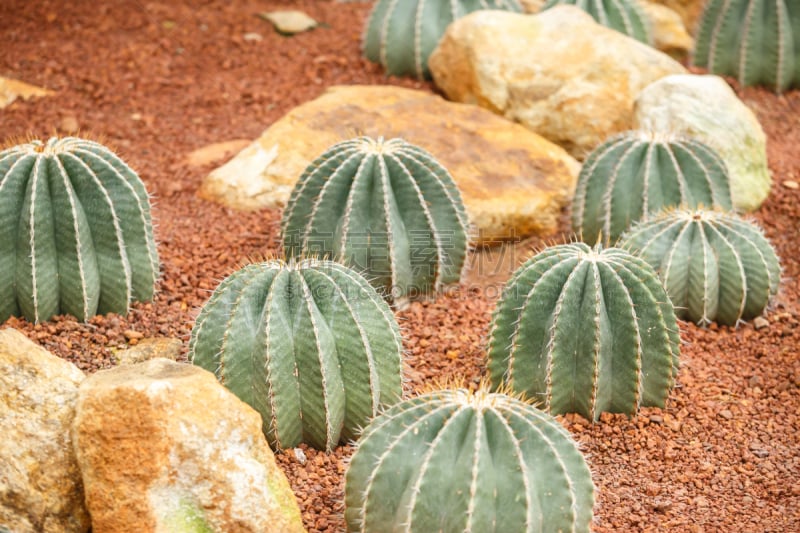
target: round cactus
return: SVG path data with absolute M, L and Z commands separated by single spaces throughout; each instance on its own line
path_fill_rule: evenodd
M 371 61 L 379 63 L 385 67 L 388 74 L 402 76 L 408 75 L 423 79 L 431 77 L 428 67 L 428 59 L 450 23 L 474 11 L 482 9 L 508 10 L 518 12 L 523 10 L 517 0 L 377 0 L 369 17 L 365 30 L 362 44 L 364 55 Z
M 575 412 L 596 421 L 601 412 L 635 413 L 641 405 L 663 407 L 678 371 L 679 355 L 679 338 L 676 318 L 671 304 L 655 272 L 646 262 L 618 248 L 591 248 L 582 242 L 550 247 L 530 259 L 517 270 L 507 284 L 493 316 L 488 353 L 488 367 L 493 388 L 504 386 L 539 403 L 553 414 Z
M 57 314 L 70 314 L 83 321 L 98 313 L 127 313 L 132 300 L 146 301 L 152 299 L 158 274 L 158 257 L 153 235 L 149 198 L 142 182 L 133 170 L 107 148 L 95 142 L 68 137 L 50 139 L 46 142 L 35 140 L 0 151 L 0 323 L 12 316 L 23 316 L 32 323 L 47 320 Z
M 408 298 L 433 292 L 460 279 L 468 248 L 468 221 L 459 191 L 448 172 L 426 151 L 400 139 L 385 140 L 362 137 L 334 145 L 312 163 L 301 176 L 290 197 L 282 219 L 283 242 L 286 256 L 293 257 L 309 254 L 338 259 L 366 274 L 375 287 L 389 293 L 399 305 Z
M 640 256 L 656 269 L 679 316 L 702 325 L 715 321 L 727 325 L 734 325 L 741 319 L 751 319 L 761 314 L 778 289 L 780 277 L 780 266 L 776 254 L 758 226 L 733 214 L 699 209 L 695 210 L 672 210 L 635 226 L 621 238 L 620 246 Z
M 589 532 L 595 491 L 588 466 L 570 436 L 552 417 L 521 401 L 505 395 L 460 389 L 430 393 L 400 403 L 373 420 L 363 433 L 346 473 L 345 490 L 345 518 L 348 531 L 365 533 L 391 531 L 459 533 L 470 531 L 527 532 L 562 531 Z
M 648 45 L 652 40 L 650 33 L 650 24 L 647 16 L 638 5 L 636 0 L 548 0 L 542 8 L 542 10 L 548 9 L 557 5 L 575 5 L 588 13 L 600 24 L 620 32 Z
M 590 244 L 603 241 L 607 244 L 615 241 L 632 223 L 664 208 L 685 205 L 690 207 L 717 206 L 726 210 L 732 209 L 729 175 L 724 162 L 716 152 L 702 142 L 687 138 L 633 130 L 611 138 L 592 152 L 587 159 L 580 173 L 572 206 L 572 218 L 573 230 L 581 235 L 581 239 Z
M 274 260 L 246 266 L 225 279 L 217 288 L 199 314 L 190 338 L 189 359 L 195 364 L 215 373 L 219 381 L 262 415 L 265 436 L 275 449 L 292 447 L 304 441 L 315 448 L 329 450 L 341 442 L 356 438 L 358 429 L 364 426 L 379 408 L 397 402 L 401 395 L 401 340 L 398 326 L 390 309 L 363 277 L 346 267 L 332 262 L 306 259 L 299 262 Z

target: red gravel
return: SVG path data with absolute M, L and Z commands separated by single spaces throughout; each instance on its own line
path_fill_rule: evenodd
M 279 211 L 238 213 L 195 197 L 201 179 L 212 167 L 191 168 L 183 162 L 188 152 L 214 142 L 254 137 L 294 106 L 317 96 L 333 84 L 393 84 L 430 90 L 430 84 L 385 77 L 380 68 L 359 57 L 359 37 L 370 4 L 304 0 L 279 2 L 242 0 L 228 2 L 140 1 L 70 2 L 3 0 L 0 4 L 0 74 L 56 90 L 55 97 L 16 102 L 0 112 L 0 138 L 62 134 L 75 130 L 103 140 L 137 170 L 154 196 L 163 272 L 155 302 L 135 305 L 128 317 L 109 315 L 81 324 L 68 317 L 35 326 L 14 318 L 6 323 L 89 372 L 115 364 L 114 352 L 144 336 L 168 335 L 188 339 L 194 316 L 218 281 L 248 260 L 276 252 Z M 587 452 L 599 491 L 595 531 L 800 531 L 800 338 L 798 296 L 800 190 L 783 184 L 800 180 L 800 91 L 777 96 L 759 88 L 736 89 L 757 114 L 769 136 L 769 159 L 776 186 L 766 204 L 754 215 L 776 246 L 784 267 L 782 290 L 764 328 L 697 327 L 683 323 L 683 365 L 667 410 L 645 409 L 637 417 L 605 416 L 597 425 L 569 415 L 562 420 Z M 473 273 L 469 279 L 483 285 L 412 306 L 397 314 L 405 330 L 410 394 L 432 380 L 459 377 L 476 384 L 484 370 L 485 336 L 501 275 L 481 278 Z M 304 464 L 291 452 L 277 457 L 292 483 L 310 532 L 342 530 L 343 472 L 352 448 L 343 447 L 328 455 L 305 448 Z M 256 13 L 287 7 L 302 9 L 325 26 L 290 38 L 278 36 Z M 258 32 L 264 39 L 254 42 L 242 38 L 245 33 Z M 537 239 L 519 249 L 542 245 Z

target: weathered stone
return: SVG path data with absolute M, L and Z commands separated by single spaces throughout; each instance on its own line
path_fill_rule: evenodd
M 691 35 L 695 35 L 698 27 L 699 21 L 703 11 L 704 6 L 707 0 L 649 0 L 663 5 L 675 11 L 681 18 L 685 27 Z
M 235 139 L 233 140 L 219 142 L 204 146 L 189 153 L 186 157 L 186 163 L 191 166 L 202 166 L 213 163 L 216 163 L 244 149 L 251 141 L 247 139 Z
M 435 82 L 451 100 L 479 105 L 520 123 L 563 147 L 580 159 L 613 134 L 630 129 L 633 116 L 633 98 L 648 84 L 666 75 L 686 72 L 681 65 L 666 55 L 618 32 L 595 23 L 590 15 L 572 5 L 560 5 L 534 15 L 495 11 L 477 11 L 452 23 L 428 61 Z
M 79 386 L 85 376 L 75 365 L 51 354 L 14 329 L 0 329 L 0 532 L 5 528 L 14 533 L 85 533 L 90 527 L 89 516 L 84 506 L 81 476 L 73 449 L 70 430 L 75 411 Z
M 638 0 L 650 22 L 654 47 L 674 58 L 682 61 L 688 58 L 694 46 L 694 40 L 689 34 L 679 14 L 670 8 L 652 1 Z
M 757 209 L 768 195 L 771 187 L 771 179 L 767 165 L 766 136 L 755 115 L 737 96 L 721 77 L 709 75 L 676 75 L 663 78 L 645 88 L 638 96 L 635 103 L 635 128 L 682 134 L 694 137 L 709 145 L 717 151 L 727 165 L 731 180 L 731 191 L 734 207 L 741 210 L 751 211 Z
M 160 337 L 155 337 L 151 338 L 144 338 L 138 341 L 136 345 L 124 350 L 119 351 L 115 355 L 117 360 L 120 365 L 127 365 L 140 363 L 155 358 L 163 358 L 171 360 L 176 360 L 180 352 L 182 344 L 181 340 L 176 338 Z
M 449 170 L 460 189 L 472 223 L 476 228 L 475 242 L 489 244 L 515 236 L 555 232 L 560 209 L 572 199 L 579 165 L 564 150 L 522 127 L 480 108 L 448 102 L 430 93 L 388 86 L 346 86 L 331 88 L 319 98 L 294 109 L 264 132 L 261 137 L 220 168 L 215 169 L 204 181 L 200 189 L 200 196 L 240 209 L 283 206 L 297 179 L 310 162 L 334 143 L 359 135 L 390 138 L 400 137 L 427 150 Z
M 263 532 L 267 531 L 298 532 L 303 530 L 297 503 L 263 436 L 261 418 L 256 412 L 219 384 L 213 374 L 194 366 L 161 359 L 153 359 L 137 365 L 121 366 L 93 374 L 81 385 L 73 430 L 76 449 L 86 492 L 86 503 L 91 515 L 94 532 Z
M 53 94 L 52 91 L 38 87 L 16 80 L 0 76 L 0 109 L 8 106 L 18 98 L 25 100 L 36 97 L 47 96 Z
M 302 11 L 292 10 L 281 10 L 261 13 L 260 16 L 272 23 L 276 30 L 281 34 L 290 35 L 307 31 L 314 28 L 318 25 L 317 21 L 312 18 Z

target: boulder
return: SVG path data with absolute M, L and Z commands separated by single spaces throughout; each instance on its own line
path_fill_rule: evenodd
M 534 15 L 495 11 L 477 11 L 452 23 L 428 61 L 435 82 L 451 100 L 479 105 L 520 123 L 563 147 L 580 160 L 611 135 L 630 129 L 632 123 L 634 98 L 645 86 L 666 75 L 687 72 L 679 63 L 655 49 L 597 23 L 587 13 L 572 5 L 560 5 Z
M 140 363 L 155 358 L 163 358 L 175 361 L 179 355 L 182 344 L 181 340 L 176 338 L 162 337 L 152 337 L 139 340 L 136 345 L 120 351 L 115 354 L 116 359 L 120 365 L 127 365 Z
M 708 0 L 651 0 L 649 1 L 661 4 L 669 8 L 678 14 L 681 18 L 685 27 L 691 35 L 695 35 L 700 21 L 704 6 Z
M 739 210 L 750 211 L 757 209 L 768 196 L 771 186 L 771 179 L 767 165 L 766 136 L 754 113 L 739 99 L 727 83 L 720 77 L 711 75 L 677 75 L 664 78 L 648 86 L 637 96 L 635 104 L 635 128 L 684 134 L 701 140 L 716 150 L 727 165 L 731 180 L 731 192 L 734 207 Z
M 277 466 L 262 431 L 262 421 L 257 413 L 218 383 L 214 375 L 198 367 L 162 359 L 153 359 L 142 363 L 100 371 L 86 379 L 80 388 L 73 430 L 76 450 L 84 481 L 87 506 L 91 514 L 93 530 L 99 532 L 228 532 L 303 531 L 299 509 L 285 477 Z
M 73 449 L 70 429 L 73 421 L 79 386 L 86 377 L 75 365 L 51 354 L 14 329 L 0 329 L 0 485 L 0 528 L 15 533 L 82 533 L 88 531 L 90 524 L 89 516 L 85 508 L 81 476 Z
M 564 150 L 521 126 L 480 108 L 450 102 L 427 92 L 387 86 L 342 86 L 331 88 L 320 97 L 294 109 L 264 132 L 261 137 L 224 165 L 210 172 L 198 192 L 204 198 L 221 202 L 230 207 L 242 209 L 283 206 L 302 171 L 332 144 L 359 135 L 390 138 L 400 137 L 427 150 L 449 170 L 459 187 L 476 233 L 473 241 L 482 244 L 492 244 L 511 237 L 555 232 L 560 211 L 572 198 L 579 166 Z
M 653 39 L 653 46 L 657 49 L 680 61 L 687 60 L 694 46 L 694 40 L 689 34 L 679 14 L 668 7 L 653 1 L 639 0 L 642 7 L 650 22 Z
M 51 95 L 52 91 L 45 89 L 16 80 L 0 76 L 0 109 L 6 107 L 12 103 L 18 98 L 26 100 L 31 98 Z

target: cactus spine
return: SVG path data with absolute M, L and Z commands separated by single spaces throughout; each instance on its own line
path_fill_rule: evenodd
M 673 210 L 635 226 L 621 238 L 620 245 L 641 257 L 656 269 L 680 317 L 704 325 L 714 321 L 733 326 L 741 319 L 751 319 L 761 314 L 778 289 L 780 277 L 780 266 L 776 254 L 759 227 L 733 214 L 699 209 L 695 210 Z
M 459 191 L 448 172 L 427 152 L 400 139 L 385 140 L 362 137 L 333 145 L 304 171 L 290 197 L 282 219 L 283 244 L 286 255 L 290 257 L 311 254 L 340 259 L 368 276 L 375 287 L 391 293 L 397 303 L 402 304 L 406 299 L 436 291 L 447 284 L 459 282 L 468 249 L 468 221 Z
M 46 143 L 36 140 L 0 151 L 0 323 L 11 316 L 23 316 L 32 323 L 47 320 L 57 314 L 68 313 L 83 321 L 98 313 L 127 313 L 132 300 L 152 300 L 158 272 L 158 257 L 153 235 L 149 198 L 142 182 L 133 170 L 107 148 L 95 142 L 71 137 L 61 139 L 51 138 Z
M 401 340 L 397 324 L 389 307 L 360 274 L 333 262 L 307 259 L 299 262 L 276 260 L 249 265 L 231 275 L 219 285 L 199 314 L 190 339 L 189 358 L 195 364 L 215 373 L 220 382 L 262 415 L 265 435 L 274 448 L 281 449 L 305 442 L 319 449 L 330 450 L 340 442 L 356 438 L 358 428 L 363 427 L 379 408 L 395 403 L 401 397 Z
M 365 533 L 391 531 L 460 533 L 466 531 L 542 532 L 547 531 L 589 532 L 595 491 L 588 466 L 568 433 L 552 417 L 521 401 L 502 394 L 492 394 L 482 390 L 473 393 L 460 389 L 433 392 L 400 403 L 373 420 L 363 433 L 346 473 L 345 490 L 345 518 L 348 531 Z
M 650 44 L 652 40 L 650 32 L 650 24 L 647 16 L 636 2 L 636 0 L 548 0 L 541 10 L 548 9 L 557 5 L 575 5 L 588 13 L 600 24 L 620 32 L 646 44 Z
M 581 239 L 590 244 L 603 240 L 606 244 L 613 243 L 630 224 L 667 207 L 682 205 L 693 207 L 702 206 L 717 206 L 727 210 L 732 209 L 729 176 L 724 162 L 716 152 L 702 142 L 692 139 L 633 130 L 611 138 L 592 152 L 581 169 L 572 206 L 572 229 L 581 235 Z
M 530 259 L 517 270 L 507 284 L 493 316 L 488 353 L 488 368 L 493 388 L 508 386 L 512 390 L 540 403 L 553 414 L 575 412 L 596 421 L 601 412 L 635 413 L 641 405 L 663 407 L 678 371 L 679 339 L 676 318 L 668 298 L 654 271 L 646 262 L 618 248 L 601 249 L 599 245 L 593 249 L 582 242 L 550 247 Z

